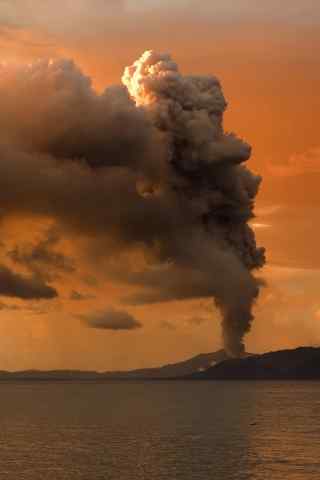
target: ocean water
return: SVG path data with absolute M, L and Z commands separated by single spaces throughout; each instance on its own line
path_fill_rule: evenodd
M 320 382 L 162 382 L 65 383 L 0 383 L 0 479 L 10 480 L 192 480 L 320 480 Z

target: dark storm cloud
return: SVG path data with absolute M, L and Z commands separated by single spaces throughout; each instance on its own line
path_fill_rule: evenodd
M 226 134 L 223 129 L 223 115 L 226 105 L 219 81 L 215 77 L 182 76 L 170 56 L 146 52 L 135 64 L 126 69 L 123 79 L 124 86 L 112 87 L 99 95 L 91 88 L 90 80 L 70 61 L 40 61 L 25 67 L 3 67 L 0 73 L 0 204 L 6 215 L 21 213 L 53 218 L 64 227 L 91 238 L 92 242 L 105 241 L 104 256 L 111 256 L 136 248 L 144 249 L 149 259 L 143 271 L 133 271 L 127 266 L 118 272 L 119 278 L 142 288 L 129 300 L 134 303 L 146 303 L 198 297 L 214 297 L 223 315 L 223 332 L 226 349 L 235 356 L 244 351 L 243 336 L 249 331 L 252 320 L 252 308 L 259 291 L 259 284 L 251 272 L 264 264 L 264 251 L 256 246 L 254 234 L 247 222 L 253 218 L 254 201 L 261 180 L 242 165 L 250 158 L 251 147 L 233 134 Z M 62 258 L 49 256 L 47 243 L 28 255 L 17 253 L 16 258 L 33 265 L 37 256 L 49 265 L 64 262 Z
M 0 296 L 14 297 L 27 300 L 53 299 L 58 295 L 56 290 L 35 277 L 26 277 L 12 271 L 5 266 L 0 266 Z
M 133 330 L 137 329 L 142 328 L 142 324 L 126 311 L 110 309 L 106 311 L 98 313 L 91 314 L 91 315 L 82 317 L 83 319 L 90 328 L 106 330 L 120 331 Z

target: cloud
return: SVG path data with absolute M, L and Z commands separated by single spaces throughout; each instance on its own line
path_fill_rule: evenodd
M 297 154 L 293 154 L 289 159 L 287 163 L 279 164 L 275 164 L 273 163 L 269 164 L 269 171 L 272 175 L 282 177 L 291 177 L 303 175 L 308 174 L 320 173 L 320 147 L 316 147 L 310 149 L 304 153 Z
M 188 323 L 195 326 L 199 326 L 208 321 L 208 318 L 199 316 L 194 316 L 188 319 Z
M 18 311 L 21 310 L 21 306 L 16 305 L 12 304 L 7 304 L 1 301 L 0 302 L 0 310 Z
M 2 66 L 0 78 L 0 203 L 5 216 L 29 215 L 49 218 L 78 237 L 85 237 L 94 253 L 98 241 L 104 258 L 119 259 L 120 255 L 140 250 L 144 256 L 143 266 L 121 265 L 120 280 L 140 288 L 131 300 L 137 304 L 213 296 L 221 311 L 225 346 L 235 356 L 244 349 L 243 338 L 250 328 L 252 320 L 252 307 L 258 295 L 260 286 L 252 272 L 264 264 L 264 249 L 257 247 L 254 234 L 249 224 L 261 180 L 244 166 L 251 153 L 250 146 L 234 134 L 226 133 L 223 128 L 223 115 L 227 105 L 218 79 L 211 76 L 183 76 L 169 54 L 158 54 L 147 51 L 132 65 L 125 69 L 122 86 L 110 87 L 100 94 L 93 90 L 90 79 L 70 60 L 39 61 L 25 66 Z M 10 256 L 40 276 L 44 270 L 66 269 L 66 259 L 54 249 L 58 239 L 52 233 L 33 248 L 19 247 Z
M 269 217 L 274 215 L 277 214 L 285 209 L 285 206 L 276 204 L 277 205 L 267 205 L 258 207 L 255 209 L 255 213 L 256 217 Z
M 26 300 L 52 299 L 58 296 L 57 291 L 52 287 L 43 282 L 39 279 L 35 277 L 26 277 L 12 271 L 6 266 L 2 265 L 0 268 L 0 296 L 15 297 Z
M 258 222 L 253 222 L 251 223 L 252 227 L 256 230 L 257 229 L 267 229 L 272 227 L 272 225 L 270 224 Z
M 18 245 L 7 254 L 10 259 L 14 262 L 25 267 L 36 276 L 47 280 L 51 280 L 57 277 L 61 272 L 66 273 L 73 273 L 75 270 L 75 265 L 74 260 L 57 251 L 54 249 L 59 242 L 60 238 L 60 234 L 55 226 L 52 226 L 46 233 L 45 237 L 41 239 L 35 244 L 30 244 L 26 243 Z
M 73 290 L 70 295 L 70 300 L 76 301 L 80 301 L 87 300 L 95 298 L 93 295 L 85 294 L 82 293 L 75 290 Z
M 68 0 L 64 3 L 62 16 L 61 9 L 51 2 L 40 0 L 12 0 L 0 2 L 0 10 L 2 25 L 9 25 L 19 27 L 32 27 L 58 34 L 84 35 L 91 36 L 97 32 L 109 31 L 119 30 L 124 31 L 132 29 L 132 25 L 139 21 L 141 26 L 147 19 L 151 25 L 158 25 L 166 18 L 167 22 L 174 23 L 176 15 L 183 14 L 185 19 L 195 19 L 215 23 L 240 21 L 261 21 L 265 22 L 267 18 L 273 21 L 283 21 L 297 23 L 314 23 L 320 20 L 320 9 L 314 0 L 284 0 L 279 8 L 277 0 L 271 0 L 267 3 L 259 4 L 254 0 L 229 0 L 213 2 L 209 0 L 203 0 L 199 9 L 197 0 L 106 0 L 79 0 L 75 2 Z
M 160 322 L 160 326 L 165 329 L 172 331 L 176 330 L 176 325 L 173 323 L 167 320 L 164 320 Z
M 2 0 L 0 4 L 1 24 L 5 26 L 13 26 L 17 28 L 30 27 L 37 27 L 40 29 L 47 29 L 57 33 L 71 29 L 73 21 L 77 31 L 86 31 L 87 27 L 82 23 L 86 20 L 91 26 L 93 22 L 101 26 L 102 19 L 105 21 L 122 12 L 125 5 L 125 0 L 108 0 L 108 3 L 103 0 L 77 0 L 77 3 L 67 0 L 63 6 L 63 15 L 61 15 L 61 9 L 54 5 L 50 2 L 41 0 Z
M 142 324 L 126 311 L 120 310 L 109 309 L 104 312 L 96 313 L 86 316 L 82 317 L 86 323 L 90 328 L 105 330 L 121 331 L 132 330 L 142 328 Z

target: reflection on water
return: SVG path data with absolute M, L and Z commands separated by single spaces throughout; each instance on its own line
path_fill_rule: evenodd
M 113 382 L 105 384 L 21 383 L 0 385 L 1 400 L 0 419 L 0 478 L 8 480 L 85 480 L 247 480 L 320 480 L 320 383 L 226 382 L 136 382 L 121 383 Z

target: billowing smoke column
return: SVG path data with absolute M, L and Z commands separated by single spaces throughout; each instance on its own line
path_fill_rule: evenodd
M 168 147 L 169 175 L 168 181 L 187 213 L 189 232 L 183 231 L 180 246 L 181 250 L 175 252 L 173 259 L 179 264 L 192 266 L 192 272 L 204 277 L 200 283 L 210 284 L 203 289 L 211 291 L 222 314 L 223 335 L 225 347 L 230 355 L 238 356 L 244 353 L 243 337 L 249 330 L 253 319 L 252 308 L 259 291 L 259 285 L 251 271 L 264 265 L 264 248 L 257 248 L 254 233 L 247 222 L 253 217 L 253 204 L 261 180 L 242 165 L 250 158 L 251 147 L 232 134 L 226 134 L 223 129 L 223 115 L 226 105 L 219 81 L 213 76 L 182 76 L 179 72 L 177 65 L 168 54 L 160 55 L 149 50 L 131 66 L 126 68 L 122 81 L 127 87 L 137 106 L 143 107 L 151 115 L 153 123 L 163 134 Z
M 182 76 L 169 56 L 146 52 L 139 60 L 125 70 L 122 86 L 109 87 L 99 95 L 93 88 L 90 81 L 71 60 L 40 61 L 26 66 L 0 66 L 0 204 L 2 218 L 12 215 L 20 218 L 28 215 L 49 219 L 57 223 L 62 231 L 71 231 L 75 238 L 84 236 L 95 255 L 103 255 L 106 261 L 102 262 L 110 279 L 134 287 L 134 294 L 122 299 L 122 303 L 131 305 L 200 298 L 213 298 L 222 313 L 223 334 L 225 346 L 230 355 L 241 355 L 244 350 L 243 340 L 251 325 L 253 305 L 259 293 L 259 284 L 252 272 L 264 264 L 264 250 L 257 248 L 254 235 L 248 223 L 253 216 L 254 199 L 261 181 L 243 165 L 250 158 L 250 147 L 234 135 L 223 131 L 223 115 L 226 105 L 218 80 L 213 77 Z M 127 262 L 132 252 L 134 260 L 137 250 L 144 253 L 142 262 Z

